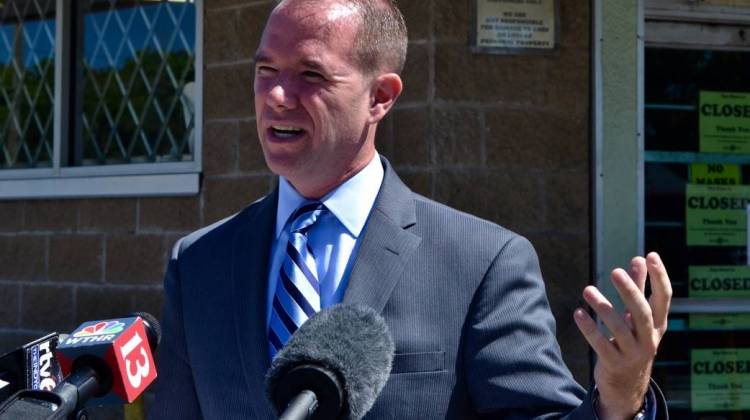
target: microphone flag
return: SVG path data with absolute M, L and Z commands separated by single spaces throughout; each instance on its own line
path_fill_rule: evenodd
M 107 320 L 86 322 L 82 324 L 57 346 L 57 357 L 64 375 L 68 375 L 73 372 L 79 363 L 105 363 L 111 373 L 111 377 L 98 379 L 104 383 L 111 381 L 111 391 L 102 396 L 95 396 L 86 402 L 86 406 L 110 404 L 125 404 L 133 402 L 154 380 L 157 376 L 151 348 L 143 321 L 140 316 Z

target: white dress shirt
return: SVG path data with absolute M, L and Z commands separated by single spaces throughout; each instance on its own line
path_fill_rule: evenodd
M 354 256 L 358 247 L 360 235 L 363 231 L 383 180 L 384 170 L 377 152 L 368 165 L 355 175 L 337 187 L 319 200 L 329 211 L 320 217 L 308 233 L 308 243 L 315 257 L 321 296 L 321 309 L 342 302 Z M 276 218 L 275 239 L 272 243 L 269 266 L 266 326 L 270 321 L 271 307 L 279 275 L 279 271 L 284 259 L 289 230 L 289 219 L 296 209 L 309 200 L 300 195 L 292 185 L 284 178 L 280 176 L 279 187 L 279 198 Z

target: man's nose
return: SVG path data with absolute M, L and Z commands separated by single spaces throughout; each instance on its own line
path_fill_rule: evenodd
M 277 110 L 292 109 L 297 106 L 298 99 L 293 83 L 287 79 L 280 79 L 272 86 L 267 96 L 267 101 L 268 105 Z

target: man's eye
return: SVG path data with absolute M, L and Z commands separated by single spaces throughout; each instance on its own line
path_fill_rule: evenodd
M 325 79 L 325 77 L 321 74 L 317 72 L 313 71 L 305 71 L 301 74 L 307 79 L 315 81 L 320 81 Z
M 256 74 L 261 75 L 270 75 L 275 73 L 275 69 L 271 67 L 267 66 L 258 66 L 256 69 Z

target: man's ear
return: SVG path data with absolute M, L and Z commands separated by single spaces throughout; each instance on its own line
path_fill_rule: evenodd
M 376 123 L 383 119 L 397 100 L 403 89 L 403 84 L 399 75 L 394 73 L 386 73 L 375 78 L 371 94 L 370 117 L 370 123 Z

